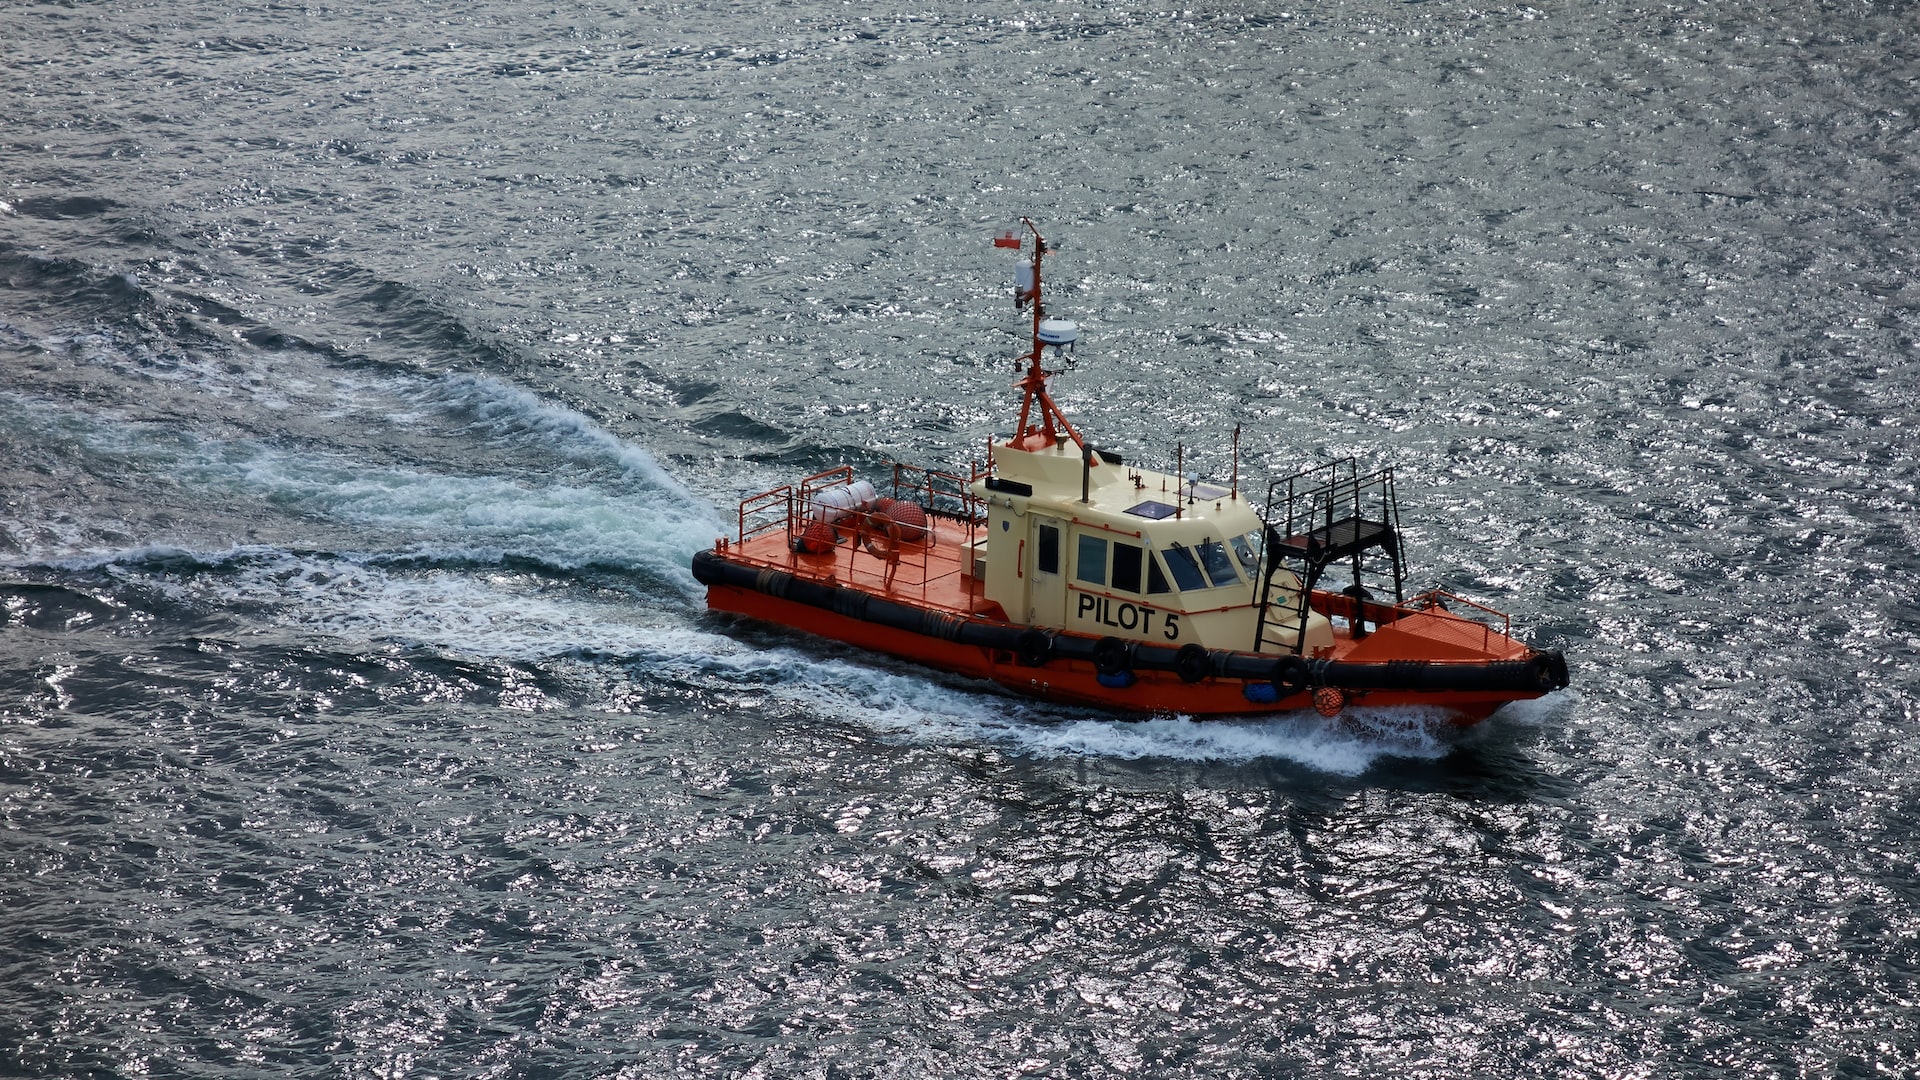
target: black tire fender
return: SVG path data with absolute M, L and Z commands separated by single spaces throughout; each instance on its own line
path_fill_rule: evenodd
M 1045 666 L 1052 655 L 1052 642 L 1048 635 L 1037 629 L 1029 629 L 1020 633 L 1013 646 L 1020 665 L 1031 667 Z
M 1297 655 L 1289 655 L 1278 658 L 1273 664 L 1270 679 L 1283 697 L 1299 692 L 1307 688 L 1310 680 L 1309 668 L 1305 660 Z
M 1543 654 L 1538 654 L 1528 660 L 1525 667 L 1526 677 L 1539 692 L 1549 692 L 1557 688 L 1558 684 L 1551 659 Z
M 1180 648 L 1175 654 L 1174 663 L 1175 670 L 1183 682 L 1190 684 L 1198 683 L 1208 677 L 1211 672 L 1211 660 L 1205 647 L 1197 643 L 1188 643 Z
M 1116 637 L 1103 637 L 1094 646 L 1093 655 L 1095 666 L 1100 674 L 1113 676 L 1130 670 L 1132 665 L 1132 648 L 1130 643 Z

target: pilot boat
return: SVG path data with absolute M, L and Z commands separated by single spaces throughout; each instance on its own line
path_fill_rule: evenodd
M 1213 717 L 1313 709 L 1331 718 L 1351 706 L 1425 708 L 1461 727 L 1480 721 L 1508 702 L 1542 697 L 1569 684 L 1564 656 L 1516 641 L 1509 615 L 1437 589 L 1410 595 L 1393 472 L 1347 459 L 1319 464 L 1251 490 L 1241 484 L 1237 427 L 1228 479 L 1202 480 L 1178 449 L 1172 473 L 1143 468 L 1089 442 L 1054 402 L 1049 384 L 1079 328 L 1044 311 L 1042 259 L 1053 251 L 1030 219 L 1023 230 L 995 237 L 996 247 L 1032 250 L 1016 265 L 1015 306 L 1030 316 L 1031 349 L 1021 360 L 1019 418 L 1012 434 L 990 439 L 985 460 L 957 473 L 899 464 L 864 478 L 845 465 L 740 500 L 735 530 L 691 561 L 712 608 L 997 684 L 1021 695 L 1121 712 Z

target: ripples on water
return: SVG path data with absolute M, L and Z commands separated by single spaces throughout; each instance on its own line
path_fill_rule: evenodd
M 403 12 L 214 8 L 185 1 L 155 9 L 17 6 L 0 13 L 6 189 L 0 191 L 0 495 L 0 1070 L 39 1075 L 1011 1076 L 1905 1075 L 1917 1062 L 1916 587 L 1913 49 L 1909 14 L 1892 5 L 1477 9 L 1388 3 L 1253 13 L 976 4 L 946 15 L 806 5 L 664 11 L 431 4 Z M 1087 328 L 1062 401 L 1100 441 L 1151 462 L 1185 451 L 1221 471 L 1232 424 L 1244 421 L 1249 469 L 1346 454 L 1399 462 L 1418 576 L 1510 609 L 1533 638 L 1573 657 L 1575 688 L 1445 739 L 1418 715 L 1359 712 L 1343 721 L 1114 722 L 705 615 L 686 565 L 740 495 L 874 449 L 931 464 L 966 458 L 1006 416 L 1007 274 L 984 240 L 1024 212 L 1059 240 L 1056 308 Z

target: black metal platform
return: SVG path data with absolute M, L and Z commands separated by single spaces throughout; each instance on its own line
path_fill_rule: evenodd
M 1280 539 L 1276 545 L 1280 557 L 1300 560 L 1312 564 L 1325 565 L 1374 548 L 1393 550 L 1398 546 L 1397 531 L 1392 524 L 1358 517 L 1350 517 Z

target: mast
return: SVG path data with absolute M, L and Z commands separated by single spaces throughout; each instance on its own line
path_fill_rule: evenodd
M 1051 344 L 1057 349 L 1072 342 L 1078 332 L 1072 323 L 1046 319 L 1041 298 L 1043 257 L 1050 249 L 1030 218 L 1022 217 L 1021 222 L 1032 235 L 1034 243 L 1028 280 L 1016 282 L 1016 309 L 1032 306 L 1031 350 L 1026 357 L 1027 369 L 1016 384 L 1023 392 L 1017 431 L 1007 444 L 1012 448 L 1030 451 L 1058 445 L 1062 433 L 1085 451 L 1087 445 L 1051 397 L 1047 387 L 1048 372 L 1043 367 L 1044 348 Z M 995 239 L 995 246 L 1019 248 L 1024 244 L 1021 238 L 1010 232 Z M 1033 413 L 1037 404 L 1039 414 L 1036 423 Z

